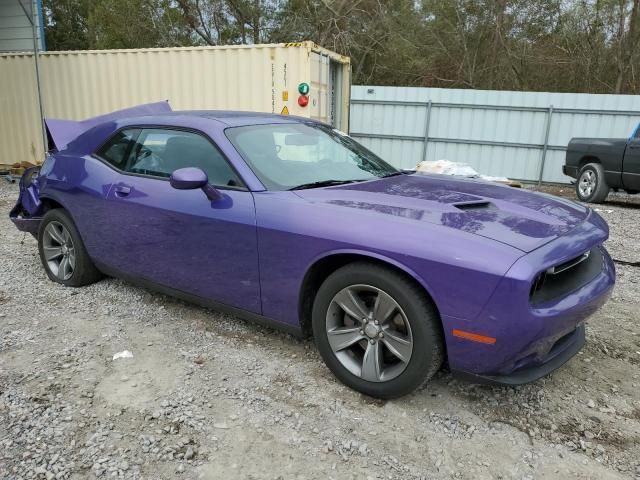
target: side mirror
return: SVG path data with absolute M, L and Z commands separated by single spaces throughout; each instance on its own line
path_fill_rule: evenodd
M 173 188 L 180 190 L 185 190 L 202 189 L 209 200 L 214 201 L 221 199 L 222 197 L 219 191 L 209 184 L 207 174 L 199 168 L 191 167 L 186 167 L 174 171 L 170 177 L 170 183 Z
M 170 183 L 173 188 L 181 190 L 186 190 L 203 188 L 208 182 L 207 174 L 199 168 L 187 167 L 189 168 L 182 168 L 174 171 L 170 177 Z

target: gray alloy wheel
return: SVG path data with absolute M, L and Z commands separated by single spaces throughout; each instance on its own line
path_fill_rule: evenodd
M 396 300 L 383 290 L 369 285 L 358 284 L 346 287 L 337 293 L 330 302 L 326 317 L 326 331 L 330 347 L 341 364 L 352 374 L 369 382 L 385 382 L 397 377 L 405 370 L 412 356 L 414 344 L 410 324 L 404 312 Z
M 45 227 L 43 233 L 42 245 L 44 258 L 51 272 L 59 279 L 63 281 L 69 280 L 72 276 L 76 265 L 76 252 L 71 234 L 63 224 L 57 221 L 51 221 Z
M 578 185 L 579 190 L 582 197 L 587 198 L 591 196 L 595 190 L 597 185 L 597 178 L 595 172 L 591 170 L 585 170 L 580 177 Z
M 601 164 L 595 163 L 589 163 L 582 168 L 579 173 L 576 185 L 576 193 L 579 200 L 592 203 L 599 203 L 605 200 L 609 193 L 610 189 L 606 182 L 605 173 Z
M 46 273 L 50 280 L 71 287 L 78 287 L 91 284 L 103 276 L 93 263 L 86 250 L 84 244 L 75 224 L 69 214 L 61 208 L 48 210 L 41 220 L 37 237 L 39 254 Z
M 311 320 L 315 343 L 327 367 L 346 385 L 364 394 L 383 399 L 397 398 L 419 388 L 436 373 L 442 364 L 445 354 L 441 320 L 434 303 L 425 291 L 411 277 L 388 266 L 362 260 L 349 263 L 337 269 L 325 279 L 315 293 Z

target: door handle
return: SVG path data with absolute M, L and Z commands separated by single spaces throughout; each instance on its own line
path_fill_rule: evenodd
M 114 188 L 115 195 L 119 197 L 124 197 L 128 196 L 131 191 L 131 187 L 123 185 L 119 185 Z

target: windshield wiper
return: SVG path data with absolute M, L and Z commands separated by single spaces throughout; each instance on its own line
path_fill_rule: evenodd
M 298 190 L 323 187 L 347 184 L 356 182 L 358 180 L 322 180 L 324 181 L 319 181 L 302 184 L 288 189 L 289 190 Z
M 380 178 L 387 178 L 399 175 L 403 175 L 407 173 L 403 171 L 397 171 L 383 176 Z

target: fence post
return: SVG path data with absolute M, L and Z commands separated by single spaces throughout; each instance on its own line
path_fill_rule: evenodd
M 540 165 L 538 182 L 538 186 L 540 186 L 542 182 L 547 153 L 551 122 L 554 108 L 553 105 L 550 105 L 547 112 L 545 130 L 545 135 L 543 148 Z
M 31 25 L 32 32 L 35 73 L 40 117 L 40 123 L 43 145 L 43 149 L 40 153 L 47 156 L 48 146 L 42 96 L 39 66 L 39 51 L 37 31 L 38 27 L 36 23 L 38 15 L 36 2 L 30 2 L 30 13 L 26 8 L 22 1 L 18 1 L 19 4 Z M 43 160 L 41 156 L 39 160 Z
M 429 132 L 431 115 L 432 105 L 432 100 L 430 99 L 427 104 L 427 107 L 425 119 L 425 125 L 424 138 L 422 154 L 422 161 L 425 161 L 427 156 L 427 150 L 429 138 Z

